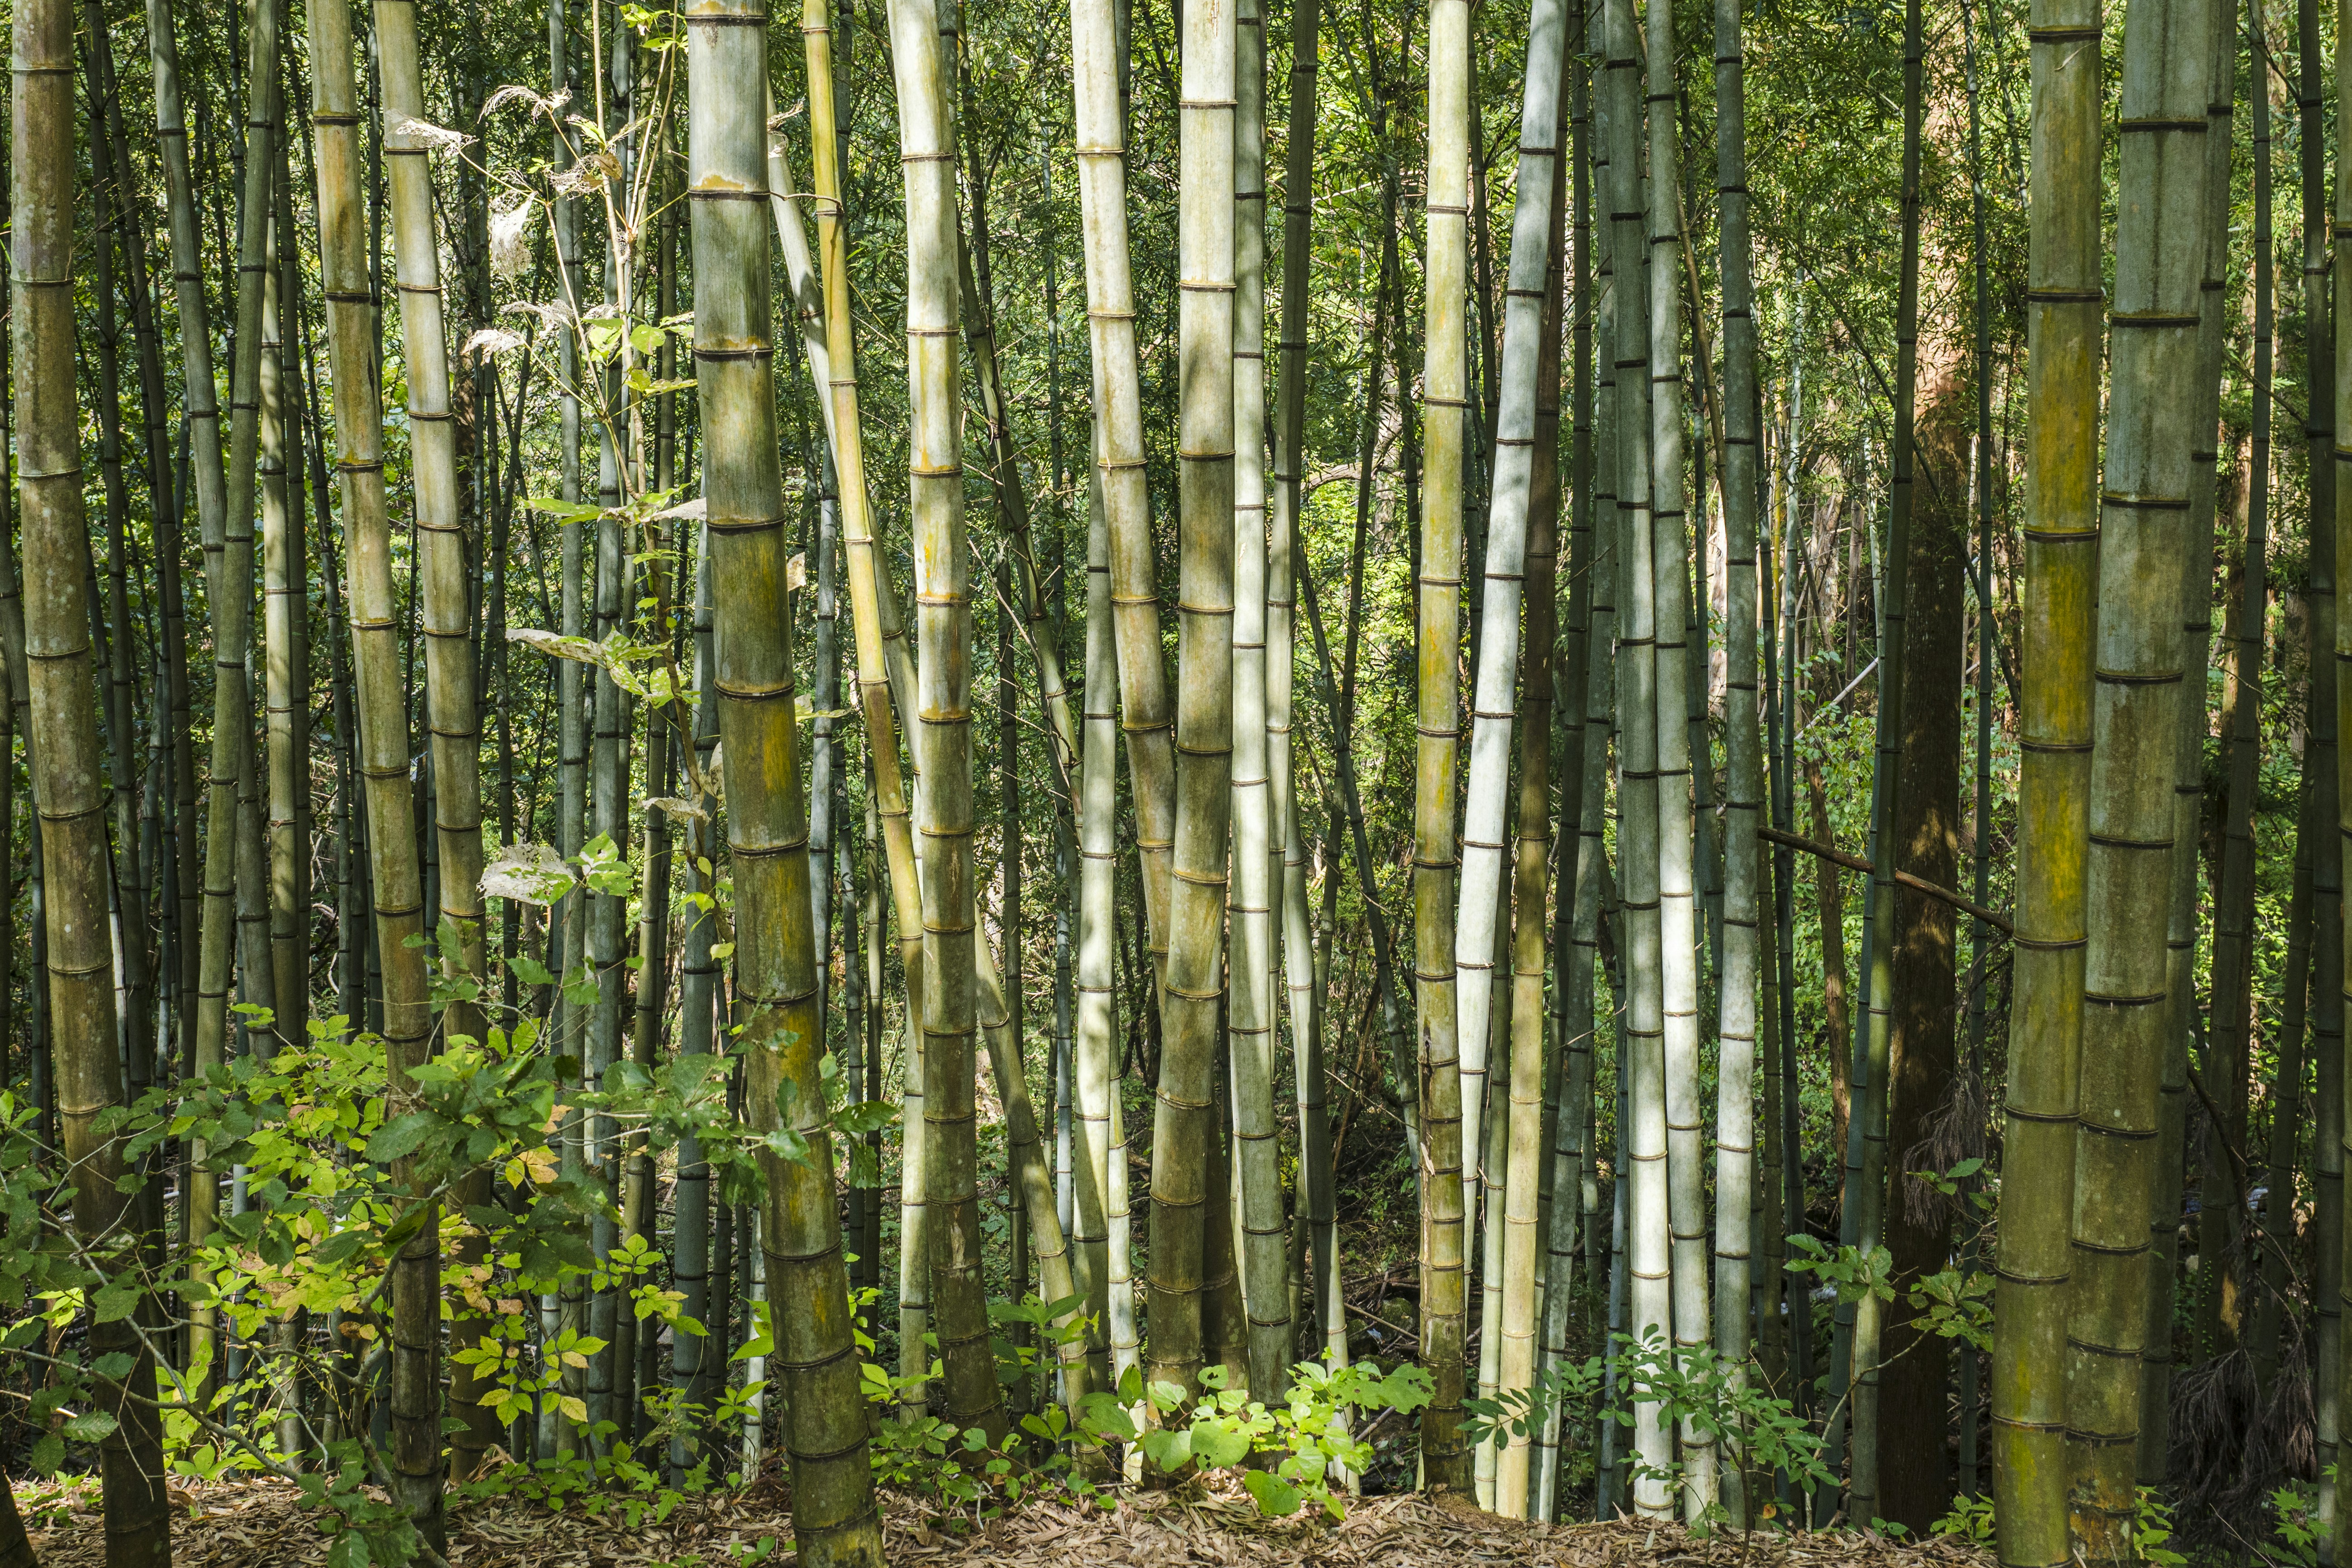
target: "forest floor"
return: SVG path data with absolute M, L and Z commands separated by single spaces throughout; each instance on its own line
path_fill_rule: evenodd
M 1990 1568 L 1990 1552 L 1949 1540 L 1906 1546 L 1859 1532 L 1693 1540 L 1678 1528 L 1631 1523 L 1547 1526 L 1504 1521 L 1458 1500 L 1410 1492 L 1363 1500 L 1339 1524 L 1263 1521 L 1239 1489 L 1126 1497 L 1114 1513 L 1040 1502 L 961 1533 L 940 1529 L 936 1506 L 912 1497 L 887 1496 L 887 1558 L 894 1568 L 1452 1568 L 1473 1563 L 1527 1568 L 1631 1568 L 1636 1563 L 1696 1568 Z M 776 1564 L 791 1562 L 789 1495 L 772 1479 L 738 1496 L 687 1502 L 663 1521 L 627 1529 L 619 1518 L 510 1504 L 474 1504 L 455 1513 L 451 1568 L 729 1568 L 743 1561 Z M 256 1480 L 173 1489 L 175 1568 L 303 1568 L 326 1562 L 327 1542 L 290 1484 Z M 37 1552 L 48 1568 L 100 1568 L 104 1550 L 95 1492 L 19 1486 Z

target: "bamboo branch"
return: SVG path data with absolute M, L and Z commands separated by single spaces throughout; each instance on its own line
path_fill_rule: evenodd
M 1928 896 L 1971 915 L 2013 937 L 2014 926 L 2009 917 L 1968 899 L 1957 892 L 1898 868 L 1893 878 L 1898 884 Z M 1872 860 L 1761 824 L 1756 830 L 1765 840 L 1800 850 L 1837 865 L 1867 874 L 1874 870 Z

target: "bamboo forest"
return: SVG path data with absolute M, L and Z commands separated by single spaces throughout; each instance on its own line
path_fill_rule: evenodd
M 9 0 L 0 521 L 0 1568 L 646 1568 L 1163 1565 L 2004 1568 L 2332 1564 L 2352 1501 L 2346 847 L 2352 826 L 2352 628 L 2334 585 L 2351 538 L 2352 0 Z

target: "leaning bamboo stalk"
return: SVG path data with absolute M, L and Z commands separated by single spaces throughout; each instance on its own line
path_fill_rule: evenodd
M 1539 1298 L 1556 1286 L 1544 1268 L 1549 1260 L 1544 1222 L 1559 1084 L 1549 1068 L 1555 1037 L 1545 995 L 1550 887 L 1551 771 L 1557 687 L 1575 689 L 1582 671 L 1572 644 L 1556 653 L 1559 464 L 1560 302 L 1568 169 L 1563 156 L 1569 102 L 1555 80 L 1538 366 L 1535 379 L 1534 464 L 1528 504 L 1526 633 L 1519 658 L 1525 719 L 1520 727 L 1517 816 L 1512 883 L 1508 1133 L 1506 1147 L 1498 1384 L 1512 1391 L 1532 1388 L 1537 1373 Z M 1532 1493 L 1533 1433 L 1514 1431 L 1496 1458 L 1495 1507 L 1507 1517 L 1528 1518 Z M 1563 793 L 1563 820 L 1571 829 L 1580 811 L 1580 754 L 1568 759 L 1570 781 Z M 1573 34 L 1563 16 L 1558 49 L 1564 56 Z M 1572 911 L 1572 890 L 1561 909 Z
M 1563 777 L 1561 868 L 1554 942 L 1559 1094 L 1551 1141 L 1553 1203 L 1548 1220 L 1549 1273 L 1543 1300 L 1543 1366 L 1548 1370 L 1567 1362 L 1579 1242 L 1591 1243 L 1599 1201 L 1591 1140 L 1595 978 L 1602 851 L 1601 823 L 1613 673 L 1614 563 L 1613 444 L 1600 426 L 1611 401 L 1595 394 L 1607 381 L 1606 330 L 1595 331 L 1596 306 L 1607 306 L 1609 224 L 1591 222 L 1593 139 L 1589 68 L 1580 49 L 1570 62 L 1572 458 L 1568 639 L 1556 698 L 1565 728 L 1576 733 L 1561 760 L 1576 773 Z M 1554 1402 L 1537 1435 L 1532 1516 L 1548 1521 L 1559 1516 L 1559 1457 L 1563 1413 Z M 1580 3 L 1576 40 L 1589 39 L 1598 20 L 1598 7 Z M 1580 658 L 1574 645 L 1580 636 L 1587 646 Z
M 929 1325 L 929 1238 L 921 1194 L 925 1165 L 922 1050 L 916 999 L 923 994 L 923 919 L 911 811 L 893 715 L 913 711 L 912 678 L 901 675 L 905 647 L 878 553 L 865 477 L 861 413 L 851 317 L 829 8 L 820 0 L 805 0 L 802 23 L 808 79 L 824 353 L 822 362 L 828 387 L 827 425 L 833 446 L 851 601 L 857 692 L 866 731 L 907 996 L 908 1072 L 902 1132 L 900 1314 L 903 1376 L 929 1365 L 921 1345 Z
M 71 9 L 65 0 L 17 0 L 12 19 L 11 318 L 18 492 L 25 552 L 24 658 L 28 668 L 30 747 L 36 779 L 57 1116 L 72 1179 L 74 1227 L 94 1247 L 121 1226 L 134 1201 L 116 1185 L 126 1166 L 121 1134 L 99 1131 L 98 1120 L 122 1102 L 107 905 L 105 808 L 85 560 L 80 426 L 74 375 L 74 43 Z M 91 1324 L 89 1347 L 94 1357 L 122 1354 L 131 1365 L 101 1398 L 119 1424 L 101 1447 L 109 1562 L 124 1566 L 168 1563 L 169 1529 L 159 1421 L 152 1406 L 127 1391 L 153 1385 L 152 1352 L 130 1316 Z
M 745 1102 L 753 1126 L 770 1131 L 788 1119 L 807 1145 L 804 1163 L 764 1152 L 768 1182 L 760 1232 L 793 1493 L 795 1538 L 803 1562 L 825 1564 L 878 1563 L 880 1547 L 833 1178 L 834 1168 L 818 1068 L 822 1050 L 802 774 L 795 722 L 785 535 L 771 356 L 765 133 L 766 49 L 756 11 L 718 3 L 688 16 L 689 80 L 688 198 L 694 203 L 695 358 L 705 433 L 705 498 L 713 567 L 714 673 L 739 921 L 736 968 L 747 1043 Z M 779 1090 L 793 1084 L 788 1114 Z
M 1464 1148 L 1478 1147 L 1484 1072 L 1476 1069 L 1491 1043 L 1505 1058 L 1490 1064 L 1512 1087 L 1508 1116 L 1496 1108 L 1486 1164 L 1480 1376 L 1482 1395 L 1492 1397 L 1487 1384 L 1524 1389 L 1532 1378 L 1535 1195 L 1541 1095 L 1541 1008 L 1520 1010 L 1511 991 L 1496 997 L 1494 970 L 1514 931 L 1540 946 L 1544 851 L 1537 849 L 1532 909 L 1519 888 L 1517 927 L 1503 870 L 1515 679 L 1523 672 L 1528 688 L 1528 754 L 1541 759 L 1549 750 L 1548 663 L 1550 617 L 1549 539 L 1532 563 L 1531 535 L 1549 534 L 1557 500 L 1556 452 L 1545 452 L 1540 376 L 1552 371 L 1551 434 L 1557 446 L 1556 353 L 1546 353 L 1561 120 L 1559 89 L 1566 26 L 1565 0 L 1546 0 L 1531 12 L 1517 169 L 1518 187 L 1528 194 L 1515 210 L 1503 340 L 1493 489 L 1489 508 L 1455 954 L 1457 1032 L 1464 1049 Z M 1496 1447 L 1482 1444 L 1474 1465 L 1481 1493 L 1508 1517 L 1523 1512 L 1527 1489 L 1527 1446 L 1521 1437 L 1508 1480 L 1498 1479 Z M 1522 858 L 1529 831 L 1544 845 L 1549 806 L 1538 771 L 1532 799 L 1523 798 L 1519 834 Z M 1529 605 L 1528 648 L 1523 659 L 1518 634 L 1524 574 L 1541 576 L 1541 604 Z M 1512 1171 L 1519 1178 L 1507 1219 L 1498 1203 Z M 1512 1160 L 1515 1142 L 1527 1154 Z
M 265 282 L 259 379 L 258 476 L 264 564 L 263 661 L 273 1000 L 281 1041 L 303 1038 L 309 1001 L 308 923 L 308 695 L 307 561 L 299 473 L 301 450 L 299 409 L 288 397 L 286 346 L 299 305 L 299 239 L 291 219 L 290 178 L 278 178 L 269 271 Z M 289 449 L 293 455 L 294 493 L 289 499 Z
M 2082 1559 L 2094 1564 L 2131 1561 L 2139 1506 L 2135 1472 L 2140 1352 L 2145 1342 L 2149 1205 L 2165 1045 L 2168 898 L 2176 815 L 2171 784 L 2185 687 L 2181 590 L 2191 531 L 2188 515 L 2199 288 L 2206 247 L 2204 143 L 2210 59 L 2208 0 L 2134 0 L 2126 39 L 2112 370 L 2099 554 L 2095 741 L 2089 792 L 2088 931 L 2074 1181 L 2067 1405 L 2070 1526 Z
M 1489 1016 L 1493 1004 L 1514 717 L 1513 693 L 1519 665 L 1519 624 L 1536 461 L 1537 379 L 1541 355 L 1544 286 L 1551 245 L 1551 204 L 1535 193 L 1549 193 L 1559 148 L 1559 96 L 1565 0 L 1540 0 L 1531 13 L 1517 162 L 1518 188 L 1529 195 L 1514 210 L 1492 489 L 1487 521 L 1485 570 L 1454 933 L 1455 1028 L 1462 1051 L 1463 1146 L 1465 1152 L 1479 1145 Z M 1475 1172 L 1466 1177 L 1473 1195 L 1483 1182 Z M 1439 454 L 1432 442 L 1432 484 Z M 1436 322 L 1433 320 L 1431 353 L 1435 354 Z
M 1174 737 L 1164 669 L 1145 457 L 1126 192 L 1125 35 L 1114 0 L 1072 0 L 1073 91 L 1097 446 L 1095 459 L 1109 524 L 1112 605 L 1116 621 L 1119 708 L 1134 794 L 1149 939 L 1158 959 L 1167 954 L 1175 797 Z

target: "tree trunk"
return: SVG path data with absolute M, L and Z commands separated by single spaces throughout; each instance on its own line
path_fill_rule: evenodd
M 1958 882 L 1959 782 L 1963 768 L 1959 700 L 1965 658 L 1965 573 L 1969 556 L 1967 491 L 1958 481 L 1967 463 L 1966 404 L 1961 384 L 1948 379 L 1931 391 L 1919 434 L 1926 492 L 1916 496 L 1906 584 L 1904 731 L 1891 842 L 1882 847 L 1903 870 L 1944 888 Z M 1952 1110 L 1957 1057 L 1956 1011 L 1957 925 L 1953 906 L 1906 889 L 1897 893 L 1894 932 L 1885 1239 L 1898 1302 L 1922 1279 L 1950 1266 L 1952 1216 L 1942 1195 L 1911 1175 L 1952 1163 L 1927 1154 Z M 1950 1379 L 1950 1342 L 1914 1326 L 1909 1310 L 1890 1313 L 1881 1362 L 1876 1516 L 1901 1521 L 1920 1540 L 1948 1510 L 1951 1488 L 1944 1442 Z

